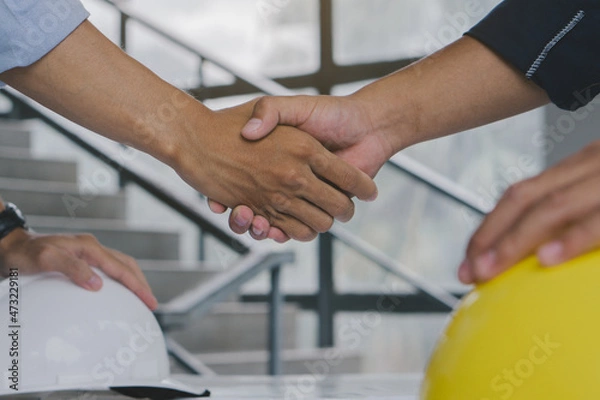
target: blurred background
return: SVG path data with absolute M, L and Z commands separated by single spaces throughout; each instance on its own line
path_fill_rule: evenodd
M 241 71 L 251 76 L 271 78 L 297 93 L 347 95 L 381 76 L 453 42 L 491 10 L 498 0 L 211 0 L 122 0 L 115 3 L 137 17 L 127 20 L 124 41 L 122 14 L 112 5 L 100 0 L 83 0 L 94 24 L 108 37 L 164 79 L 196 95 L 213 109 L 235 105 L 261 94 L 260 90 L 243 86 L 230 70 Z M 397 275 L 381 268 L 353 247 L 334 240 L 332 286 L 340 296 L 334 307 L 332 340 L 324 340 L 315 299 L 321 288 L 319 241 L 311 243 L 268 244 L 278 251 L 294 251 L 297 261 L 282 270 L 282 290 L 286 297 L 284 348 L 301 351 L 333 346 L 345 352 L 343 367 L 331 371 L 371 373 L 422 371 L 447 318 L 448 310 L 433 306 L 430 299 Z M 510 184 L 533 175 L 598 136 L 591 129 L 599 119 L 597 112 L 577 123 L 552 106 L 450 137 L 414 146 L 402 153 L 469 195 L 480 209 L 489 210 Z M 468 239 L 482 218 L 480 214 L 387 164 L 376 179 L 380 193 L 378 201 L 368 204 L 358 203 L 356 217 L 342 228 L 429 283 L 459 296 L 469 290 L 456 280 L 456 270 L 462 259 Z M 209 237 L 200 249 L 198 227 L 134 185 L 119 187 L 119 175 L 43 125 L 33 122 L 31 150 L 35 156 L 77 162 L 77 181 L 95 196 L 121 194 L 126 196 L 124 218 L 128 227 L 141 231 L 158 229 L 178 237 L 173 257 L 183 268 L 196 269 L 199 258 L 217 271 L 226 269 L 237 257 L 231 250 Z M 265 330 L 256 324 L 270 287 L 269 273 L 261 273 L 243 285 L 239 294 L 219 310 L 173 336 L 219 373 L 255 373 L 261 369 L 235 366 L 236 359 L 254 359 L 247 353 L 261 346 L 242 336 L 266 336 Z M 168 168 L 146 155 L 124 148 L 121 160 L 141 165 L 174 193 L 203 201 Z M 311 373 L 310 366 L 325 356 L 317 354 L 306 358 L 290 355 L 283 372 Z M 397 312 L 383 312 L 377 300 L 389 292 L 402 304 Z M 201 58 L 139 21 L 140 19 L 209 56 Z M 563 132 L 559 140 L 549 136 L 550 130 Z M 169 290 L 178 291 L 175 282 Z

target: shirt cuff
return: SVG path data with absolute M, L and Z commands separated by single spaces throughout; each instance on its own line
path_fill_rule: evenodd
M 564 109 L 574 110 L 587 104 L 600 92 L 600 47 L 600 36 L 597 29 L 600 24 L 600 12 L 597 7 L 592 7 L 589 0 L 506 0 L 467 33 L 491 49 L 547 92 L 552 102 Z
M 0 73 L 16 67 L 24 67 L 33 64 L 53 49 L 69 35 L 84 21 L 89 17 L 89 13 L 78 0 L 52 0 L 42 1 L 20 0 L 18 1 L 5 1 L 2 6 L 3 24 L 10 32 L 3 32 L 7 37 L 1 41 L 0 46 Z

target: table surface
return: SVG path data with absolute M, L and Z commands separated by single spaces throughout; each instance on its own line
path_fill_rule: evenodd
M 323 376 L 307 375 L 276 377 L 262 376 L 229 376 L 201 377 L 189 375 L 173 375 L 174 378 L 198 390 L 206 388 L 211 391 L 211 399 L 269 400 L 274 399 L 299 400 L 344 399 L 379 400 L 418 400 L 419 387 L 422 375 L 386 375 L 351 375 Z M 57 392 L 33 396 L 18 396 L 18 400 L 126 400 L 131 398 L 108 392 Z

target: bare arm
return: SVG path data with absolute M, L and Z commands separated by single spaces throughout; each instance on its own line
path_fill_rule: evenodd
M 366 108 L 374 132 L 379 132 L 390 142 L 394 153 L 413 144 L 467 130 L 531 110 L 549 102 L 546 92 L 532 82 L 488 48 L 470 37 L 464 37 L 436 53 L 367 86 L 350 97 L 356 99 Z

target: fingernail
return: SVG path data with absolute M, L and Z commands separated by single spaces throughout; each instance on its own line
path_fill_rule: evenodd
M 496 253 L 493 249 L 480 256 L 475 260 L 475 271 L 478 276 L 485 278 L 491 276 L 492 270 L 496 263 Z
M 244 134 L 249 133 L 253 133 L 259 129 L 262 124 L 262 120 L 255 118 L 251 118 L 247 123 L 242 130 L 243 135 Z
M 465 284 L 471 284 L 473 281 L 470 262 L 468 260 L 464 260 L 459 267 L 458 272 L 458 276 L 460 281 Z
M 90 289 L 95 291 L 99 290 L 102 286 L 102 281 L 100 277 L 96 275 L 94 275 L 86 282 L 85 286 Z
M 374 195 L 367 199 L 366 201 L 368 202 L 372 202 L 376 200 L 378 196 L 378 191 L 375 191 Z
M 154 307 L 153 306 L 154 310 L 158 305 L 158 301 L 156 297 L 153 295 L 151 295 L 151 298 L 153 301 L 152 305 L 153 303 Z
M 563 261 L 564 250 L 564 246 L 560 241 L 556 241 L 545 245 L 541 247 L 538 251 L 538 258 L 540 262 L 544 265 L 548 266 L 552 266 L 558 264 Z
M 255 227 L 252 227 L 252 230 L 253 234 L 257 236 L 261 236 L 263 234 L 263 230 L 260 229 Z

